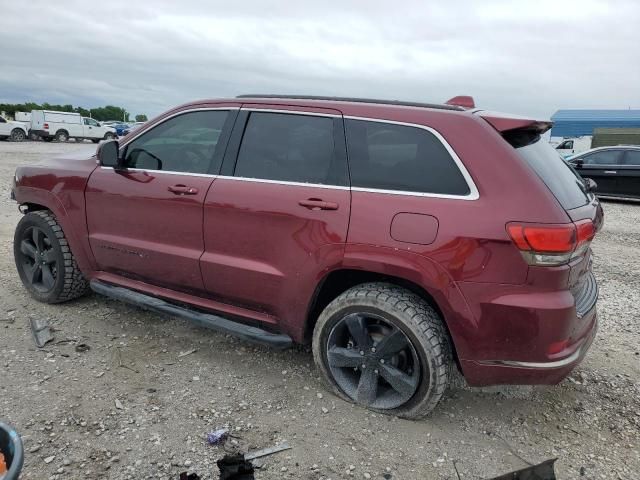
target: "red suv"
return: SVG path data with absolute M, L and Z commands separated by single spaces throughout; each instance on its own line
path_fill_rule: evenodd
M 474 109 L 469 97 L 443 105 L 316 97 L 245 96 L 232 99 L 195 102 L 170 110 L 118 142 L 103 142 L 93 158 L 61 159 L 17 168 L 13 195 L 25 214 L 15 231 L 15 260 L 22 282 L 35 299 L 53 304 L 77 297 L 89 290 L 160 312 L 184 317 L 205 326 L 277 347 L 311 341 L 317 366 L 336 395 L 376 410 L 409 418 L 427 414 L 444 394 L 454 362 L 471 385 L 557 383 L 582 360 L 595 335 L 597 287 L 591 269 L 590 242 L 603 223 L 602 208 L 585 183 L 541 136 L 551 125 L 547 122 Z

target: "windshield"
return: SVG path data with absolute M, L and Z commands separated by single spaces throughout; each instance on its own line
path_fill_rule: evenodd
M 533 138 L 529 137 L 532 142 L 522 142 L 522 137 L 517 140 L 507 138 L 519 154 L 534 170 L 556 197 L 565 210 L 573 209 L 587 204 L 590 200 L 586 188 L 582 179 L 576 171 L 564 161 L 557 151 L 538 135 Z

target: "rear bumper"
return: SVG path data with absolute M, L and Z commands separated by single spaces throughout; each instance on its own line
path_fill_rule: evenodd
M 466 349 L 464 357 L 460 354 L 460 363 L 464 375 L 470 385 L 477 386 L 504 384 L 554 384 L 560 382 L 583 360 L 597 333 L 597 315 L 595 303 L 597 288 L 594 280 L 592 285 L 585 284 L 591 299 L 577 298 L 568 291 L 545 292 L 531 291 L 531 287 L 505 287 L 505 291 L 498 295 L 485 286 L 481 288 L 476 285 L 460 285 L 471 306 L 476 305 L 477 330 L 474 349 Z M 583 309 L 588 300 L 588 309 Z

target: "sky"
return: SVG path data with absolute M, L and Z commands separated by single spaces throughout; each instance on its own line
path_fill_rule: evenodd
M 31 0 L 27 9 L 22 2 L 0 1 L 0 103 L 45 102 L 95 107 L 109 104 L 123 106 L 131 113 L 153 116 L 179 104 L 197 99 L 228 97 L 246 93 L 305 94 L 368 97 L 441 103 L 456 95 L 472 95 L 480 108 L 546 118 L 560 108 L 640 108 L 640 1 L 487 0 L 411 1 L 245 1 L 149 0 L 95 2 L 83 0 L 58 2 Z

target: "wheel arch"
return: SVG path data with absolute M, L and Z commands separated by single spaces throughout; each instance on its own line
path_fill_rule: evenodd
M 373 269 L 341 268 L 327 273 L 319 282 L 309 305 L 305 324 L 304 339 L 306 344 L 312 337 L 314 328 L 321 313 L 327 305 L 345 291 L 355 286 L 371 282 L 392 284 L 408 290 L 416 294 L 431 306 L 442 319 L 451 343 L 454 358 L 459 367 L 459 344 L 464 349 L 464 342 L 460 340 L 460 335 L 456 328 L 459 314 L 456 310 L 460 308 L 460 300 L 466 310 L 465 314 L 472 315 L 461 295 L 453 306 L 443 295 L 432 288 L 425 288 L 424 284 L 416 279 L 403 275 L 387 273 L 383 270 Z

